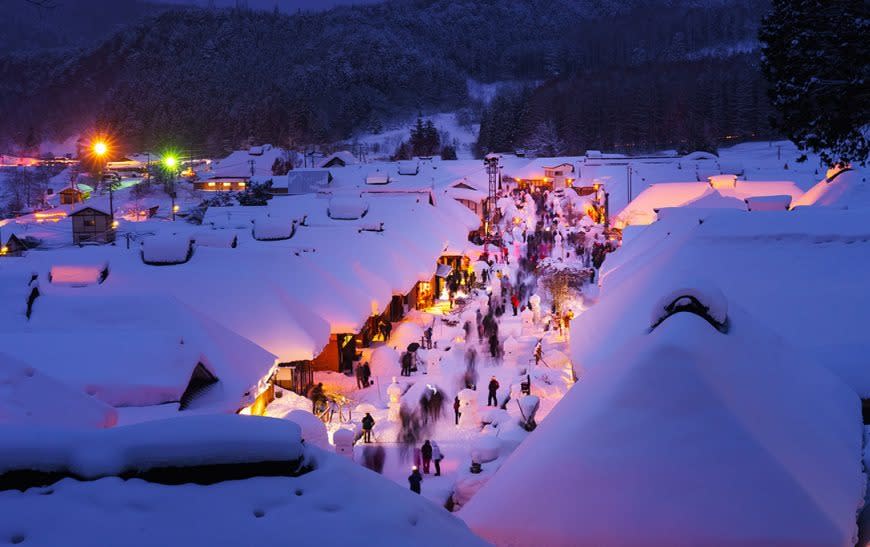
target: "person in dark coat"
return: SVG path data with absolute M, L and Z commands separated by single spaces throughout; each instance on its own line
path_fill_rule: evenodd
M 421 491 L 421 484 L 423 480 L 423 477 L 419 470 L 417 466 L 412 466 L 412 472 L 408 479 L 410 486 L 410 490 L 420 495 Z
M 413 360 L 412 356 L 410 352 L 407 351 L 402 354 L 401 359 L 401 376 L 411 376 L 411 369 Z
M 429 440 L 425 440 L 421 448 L 422 464 L 424 474 L 429 474 L 430 465 L 432 460 L 433 450 L 431 444 Z
M 355 375 L 358 389 L 362 389 L 368 386 L 364 379 L 365 375 L 364 372 L 363 365 L 358 365 L 355 370 Z
M 319 383 L 311 389 L 309 393 L 309 397 L 312 402 L 312 413 L 316 413 L 317 407 L 320 401 L 324 398 L 323 385 L 322 383 Z
M 388 341 L 391 334 L 392 328 L 392 323 L 388 321 L 384 323 L 384 342 Z
M 453 406 L 455 417 L 455 424 L 458 426 L 460 416 L 461 416 L 460 408 L 461 408 L 460 400 L 457 395 L 454 401 Z
M 489 345 L 491 356 L 494 360 L 499 357 L 499 342 L 497 334 L 493 333 L 489 339 Z
M 371 371 L 370 366 L 368 362 L 364 362 L 362 366 L 362 370 L 363 380 L 364 386 L 367 387 L 371 385 L 371 380 L 370 382 L 371 375 Z
M 364 443 L 371 443 L 371 436 L 375 421 L 371 414 L 367 412 L 362 420 L 362 424 L 364 436 Z
M 500 386 L 494 375 L 492 377 L 488 385 L 488 399 L 487 406 L 498 406 L 497 395 L 497 391 Z
M 424 332 L 424 337 L 426 345 L 426 349 L 432 349 L 432 340 L 433 330 L 431 326 L 429 326 Z

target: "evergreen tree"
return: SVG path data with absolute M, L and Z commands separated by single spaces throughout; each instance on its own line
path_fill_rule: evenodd
M 856 162 L 865 163 L 870 152 L 866 130 L 870 122 L 870 24 L 870 5 L 864 0 L 773 0 L 772 11 L 764 18 L 759 36 L 763 44 L 762 70 L 771 84 L 770 99 L 780 115 L 771 122 L 800 147 L 817 152 L 828 164 Z

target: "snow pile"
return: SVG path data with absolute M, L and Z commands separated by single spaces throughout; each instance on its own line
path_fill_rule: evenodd
M 142 259 L 145 264 L 154 265 L 172 265 L 185 263 L 190 259 L 193 249 L 190 238 L 186 236 L 170 235 L 161 235 L 148 238 L 142 243 Z
M 283 219 L 262 218 L 254 221 L 253 234 L 254 239 L 261 241 L 273 241 L 290 239 L 293 235 L 295 228 L 293 224 Z
M 397 350 L 387 345 L 376 347 L 371 353 L 370 362 L 370 368 L 373 376 L 385 377 L 387 378 L 400 375 L 401 371 L 400 354 Z
M 485 546 L 459 519 L 432 503 L 346 459 L 300 443 L 299 428 L 290 422 L 248 417 L 222 417 L 228 420 L 177 420 L 126 428 L 106 447 L 131 449 L 126 455 L 109 449 L 109 462 L 90 462 L 83 436 L 76 439 L 76 454 L 98 470 L 115 470 L 125 465 L 209 464 L 227 462 L 261 462 L 268 458 L 284 459 L 303 454 L 312 469 L 298 476 L 258 476 L 209 484 L 166 484 L 110 477 L 85 482 L 64 479 L 48 488 L 32 488 L 23 492 L 11 490 L 0 492 L 0 535 L 10 541 L 36 547 L 63 545 L 123 545 L 130 547 L 205 545 L 250 545 L 290 536 L 299 544 L 356 545 L 361 544 L 438 546 L 442 545 Z M 38 446 L 47 450 L 51 447 L 50 438 Z M 51 526 L 46 526 L 46 515 L 51 515 Z
M 833 375 L 808 362 L 742 311 L 729 306 L 731 330 L 725 335 L 691 312 L 672 315 L 650 333 L 634 336 L 602 366 L 594 367 L 459 514 L 484 538 L 500 545 L 679 545 L 794 544 L 826 546 L 852 544 L 856 538 L 855 512 L 861 506 L 865 479 L 861 466 L 860 402 L 853 392 Z
M 0 424 L 12 424 L 30 427 L 35 426 L 43 426 L 89 428 L 104 428 L 114 426 L 117 422 L 117 413 L 114 409 L 81 391 L 77 391 L 17 360 L 4 353 L 0 353 Z
M 95 262 L 87 263 L 83 261 L 78 263 L 55 264 L 51 266 L 49 277 L 52 284 L 74 287 L 83 287 L 98 284 L 102 282 L 108 274 L 108 270 L 109 266 L 107 262 Z
M 368 185 L 385 185 L 390 183 L 390 177 L 385 173 L 376 172 L 371 174 L 366 177 L 365 183 Z
M 792 197 L 787 195 L 781 196 L 777 196 L 767 196 L 751 197 L 744 200 L 749 211 L 778 211 L 787 210 L 790 208 Z
M 308 446 L 314 446 L 326 450 L 330 450 L 331 448 L 326 427 L 321 419 L 317 417 L 308 410 L 297 409 L 289 412 L 283 418 L 296 424 L 301 428 L 302 439 Z

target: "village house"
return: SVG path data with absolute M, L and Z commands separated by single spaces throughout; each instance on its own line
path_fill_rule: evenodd
M 73 244 L 78 245 L 85 243 L 110 243 L 115 241 L 115 229 L 111 215 L 108 213 L 91 206 L 85 206 L 77 209 L 69 215 L 72 220 Z

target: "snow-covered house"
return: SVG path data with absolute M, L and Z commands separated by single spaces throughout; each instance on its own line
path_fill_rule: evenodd
M 254 403 L 263 392 L 261 381 L 272 373 L 275 356 L 202 315 L 194 312 L 173 298 L 151 293 L 140 294 L 54 288 L 37 300 L 30 318 L 4 322 L 0 331 L 0 345 L 11 357 L 27 363 L 40 372 L 114 407 L 152 407 L 156 413 L 184 410 L 211 412 L 235 412 Z
M 225 158 L 212 163 L 209 170 L 200 173 L 201 180 L 194 182 L 194 189 L 205 191 L 241 191 L 245 190 L 250 179 L 256 177 L 272 177 L 272 167 L 276 160 L 284 159 L 285 153 L 283 149 L 267 144 L 260 146 L 254 146 L 247 150 L 241 150 L 235 151 Z
M 866 478 L 862 470 L 862 432 L 858 397 L 841 380 L 785 343 L 776 333 L 714 289 L 690 282 L 671 292 L 666 287 L 650 296 L 659 300 L 650 307 L 615 294 L 621 310 L 646 326 L 643 330 L 632 329 L 618 338 L 611 329 L 597 343 L 614 349 L 605 362 L 591 363 L 583 378 L 460 513 L 469 526 L 486 540 L 502 545 L 776 545 L 795 544 L 820 546 L 853 544 L 857 536 L 856 509 L 861 506 Z
M 269 179 L 272 181 L 271 192 L 277 195 L 300 195 L 314 193 L 327 189 L 333 178 L 329 170 L 323 169 L 295 169 L 290 171 L 285 176 L 274 176 Z
M 27 250 L 27 245 L 14 233 L 10 233 L 4 243 L 1 239 L 0 242 L 0 257 L 22 257 Z
M 84 243 L 112 243 L 115 239 L 115 229 L 111 214 L 94 206 L 81 204 L 68 215 L 72 221 L 72 230 L 73 244 L 78 245 Z

